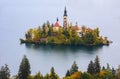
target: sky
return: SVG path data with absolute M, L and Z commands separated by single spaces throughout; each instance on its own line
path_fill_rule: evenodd
M 113 19 L 113 17 L 119 19 L 120 19 L 120 16 L 115 17 L 112 15 L 119 15 L 120 13 L 120 0 L 49 0 L 51 1 L 45 0 L 1 0 L 0 3 L 0 16 L 4 22 L 4 15 L 6 15 L 11 18 L 12 17 L 16 22 L 16 17 L 19 19 L 17 20 L 24 19 L 23 21 L 26 22 L 23 24 L 27 23 L 26 27 L 27 26 L 35 26 L 42 25 L 45 21 L 49 20 L 52 24 L 53 23 L 55 22 L 57 17 L 58 17 L 61 24 L 62 24 L 63 18 L 62 19 L 63 15 L 64 7 L 66 6 L 67 8 L 69 20 L 70 23 L 71 21 L 74 25 L 77 21 L 79 25 L 85 25 L 83 24 L 90 26 L 94 26 L 96 27 L 98 25 L 98 26 L 106 22 L 106 20 Z M 34 24 L 27 25 L 31 22 L 32 23 L 34 22 Z M 98 23 L 98 21 L 101 22 L 101 24 L 99 24 Z M 8 22 L 10 22 L 9 20 Z M 30 22 L 28 22 L 29 20 Z

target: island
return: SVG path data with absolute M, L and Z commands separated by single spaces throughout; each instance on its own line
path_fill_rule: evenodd
M 98 27 L 94 28 L 94 29 L 87 27 L 84 25 L 80 27 L 76 21 L 76 24 L 75 25 L 71 25 L 73 24 L 68 22 L 68 17 L 66 7 L 65 8 L 63 16 L 63 26 L 59 24 L 59 19 L 57 18 L 56 22 L 53 24 L 52 24 L 48 21 L 41 26 L 39 26 L 36 28 L 29 29 L 25 34 L 25 39 L 22 39 L 21 37 L 20 42 L 22 43 L 31 44 L 48 45 L 67 45 L 72 46 L 70 45 L 80 46 L 78 45 L 83 46 L 91 46 L 104 45 L 108 45 L 112 42 L 110 41 L 109 41 L 107 37 L 104 37 L 100 35 L 100 32 Z

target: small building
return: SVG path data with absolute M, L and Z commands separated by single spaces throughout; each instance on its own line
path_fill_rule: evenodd
M 78 26 L 77 22 L 76 25 L 72 27 L 72 30 L 75 30 L 78 36 L 81 37 L 82 37 L 82 29 Z
M 53 31 L 55 32 L 59 30 L 60 26 L 58 18 L 57 19 L 57 20 L 53 27 Z

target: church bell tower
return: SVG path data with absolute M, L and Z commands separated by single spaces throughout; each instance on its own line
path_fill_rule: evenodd
M 65 8 L 63 18 L 63 28 L 66 28 L 67 30 L 68 26 L 68 19 L 66 7 Z

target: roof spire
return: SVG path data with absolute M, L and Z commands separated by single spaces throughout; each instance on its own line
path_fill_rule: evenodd
M 78 26 L 78 23 L 76 21 L 76 26 Z
M 57 16 L 57 18 L 57 23 L 59 20 Z
M 64 16 L 67 16 L 67 12 L 66 7 L 65 5 Z

